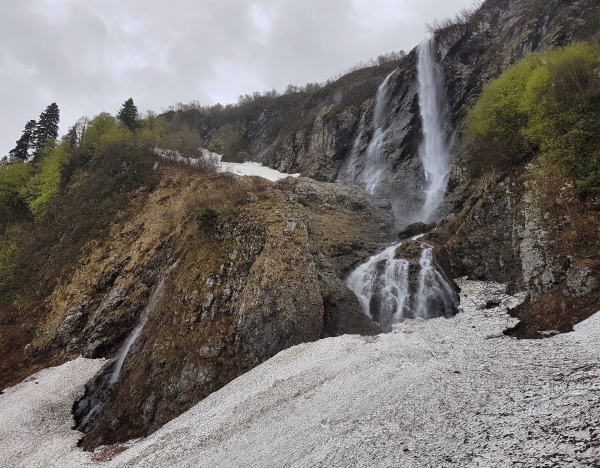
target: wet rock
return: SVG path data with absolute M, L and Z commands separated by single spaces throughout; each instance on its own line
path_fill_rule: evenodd
M 398 234 L 398 238 L 401 240 L 407 239 L 421 234 L 424 234 L 434 229 L 437 225 L 437 223 L 430 223 L 426 224 L 422 222 L 417 222 L 411 224 L 402 230 Z

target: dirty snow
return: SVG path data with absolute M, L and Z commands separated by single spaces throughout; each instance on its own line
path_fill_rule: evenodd
M 283 352 L 239 378 L 113 459 L 107 466 L 180 467 L 306 467 L 310 466 L 419 467 L 579 467 L 600 465 L 600 313 L 577 325 L 575 332 L 540 340 L 515 340 L 501 332 L 517 323 L 504 312 L 523 299 L 505 295 L 503 285 L 461 280 L 461 313 L 452 319 L 411 320 L 396 324 L 392 333 L 371 337 L 349 335 L 296 346 Z M 70 408 L 85 382 L 103 363 L 79 359 L 60 367 L 43 371 L 0 396 L 0 466 L 89 466 L 90 460 L 74 447 L 79 434 L 70 430 Z M 501 306 L 485 310 L 487 300 L 501 300 Z
M 293 174 L 289 174 L 281 172 L 256 162 L 233 163 L 221 161 L 222 155 L 202 149 L 203 157 L 199 159 L 183 157 L 179 152 L 167 149 L 155 148 L 154 153 L 163 158 L 197 167 L 204 162 L 208 166 L 216 166 L 218 172 L 226 172 L 242 176 L 256 176 L 264 178 L 271 181 L 277 181 L 289 177 L 300 177 L 299 173 Z
M 179 467 L 294 467 L 333 466 L 466 467 L 597 466 L 600 462 L 600 313 L 577 325 L 575 332 L 543 340 L 527 341 L 504 336 L 502 332 L 517 322 L 505 313 L 506 306 L 513 306 L 519 301 L 504 294 L 501 284 L 462 281 L 462 312 L 453 319 L 413 320 L 396 325 L 393 333 L 372 337 L 346 336 L 300 345 L 283 352 L 234 381 L 113 460 L 110 466 Z M 484 309 L 485 300 L 502 299 L 501 307 Z
M 88 454 L 75 446 L 83 434 L 70 429 L 74 423 L 71 413 L 73 402 L 83 394 L 85 385 L 106 362 L 102 360 L 84 359 L 80 357 L 63 365 L 43 370 L 29 377 L 19 384 L 4 391 L 0 396 L 0 467 L 58 467 L 63 468 L 93 465 Z

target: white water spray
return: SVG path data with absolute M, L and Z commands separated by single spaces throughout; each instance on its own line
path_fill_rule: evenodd
M 409 294 L 408 287 L 409 262 L 401 259 L 395 259 L 395 251 L 400 244 L 394 244 L 379 254 L 374 256 L 351 273 L 347 280 L 347 285 L 356 295 L 365 314 L 378 323 L 383 331 L 390 331 L 392 324 L 400 321 L 404 318 Z
M 372 137 L 366 150 L 366 156 L 365 167 L 362 176 L 366 191 L 373 196 L 387 168 L 384 158 L 383 145 L 386 134 L 384 127 L 389 94 L 388 83 L 394 72 L 391 72 L 385 79 L 379 87 L 376 95 L 374 112 L 373 117 L 373 127 L 374 131 Z M 361 133 L 358 137 L 362 137 Z
M 433 259 L 433 249 L 431 245 L 420 242 L 421 252 L 418 265 L 401 258 L 396 258 L 398 248 L 402 243 L 392 245 L 379 254 L 372 257 L 365 263 L 352 272 L 346 283 L 349 288 L 354 291 L 365 314 L 379 324 L 383 331 L 388 332 L 392 330 L 392 325 L 408 318 L 429 318 L 454 315 L 458 297 L 445 278 L 438 270 Z
M 147 322 L 150 315 L 155 309 L 163 294 L 165 281 L 168 275 L 176 266 L 178 262 L 177 261 L 169 267 L 163 275 L 154 291 L 151 295 L 148 303 L 141 315 L 139 322 L 129 336 L 121 349 L 113 372 L 110 379 L 110 384 L 111 386 L 118 381 L 122 368 L 124 362 L 132 346 L 138 338 Z
M 436 60 L 436 47 L 434 39 L 430 38 L 420 43 L 417 49 L 418 53 L 418 60 L 417 64 L 419 104 L 423 130 L 423 139 L 419 149 L 419 156 L 423 165 L 426 180 L 425 195 L 425 200 L 419 217 L 426 222 L 443 201 L 448 179 L 450 168 L 452 162 L 448 146 L 448 134 L 443 116 L 443 74 L 441 68 Z

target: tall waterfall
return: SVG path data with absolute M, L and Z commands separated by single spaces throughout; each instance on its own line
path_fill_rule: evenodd
M 393 324 L 407 318 L 431 318 L 443 316 L 450 317 L 456 314 L 460 298 L 434 260 L 432 245 L 412 240 L 390 246 L 379 254 L 374 256 L 351 273 L 347 280 L 348 287 L 355 292 L 365 313 L 382 327 L 383 331 L 391 331 Z M 417 218 L 425 221 L 429 220 L 444 198 L 451 162 L 448 140 L 449 131 L 443 117 L 443 76 L 441 68 L 436 61 L 436 49 L 434 39 L 428 39 L 419 44 L 417 67 L 419 104 L 423 130 L 423 138 L 419 148 L 419 155 L 423 168 L 426 182 L 422 192 L 413 195 L 425 198 Z M 386 168 L 382 148 L 386 130 L 384 129 L 386 106 L 389 99 L 388 83 L 390 74 L 378 89 L 374 114 L 374 133 L 367 149 L 367 157 L 363 178 L 368 193 L 374 193 Z M 406 219 L 415 219 L 413 212 L 404 214 Z
M 423 130 L 423 138 L 419 150 L 419 154 L 423 167 L 426 181 L 424 204 L 419 217 L 426 222 L 443 201 L 448 179 L 450 168 L 452 162 L 448 146 L 448 127 L 444 120 L 443 113 L 444 94 L 443 75 L 440 65 L 436 62 L 436 44 L 432 37 L 420 43 L 417 49 L 418 53 L 418 60 L 417 64 L 419 104 Z
M 384 160 L 383 145 L 386 133 L 384 128 L 389 92 L 388 82 L 393 74 L 392 71 L 379 86 L 376 96 L 373 117 L 373 134 L 366 150 L 365 167 L 362 176 L 366 191 L 373 196 L 387 167 Z

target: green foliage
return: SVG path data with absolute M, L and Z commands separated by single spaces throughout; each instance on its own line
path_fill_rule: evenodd
M 8 241 L 5 239 L 0 239 L 0 292 L 9 285 L 15 265 L 15 255 L 17 250 L 14 242 Z
M 94 117 L 90 123 L 89 127 L 83 136 L 81 146 L 89 151 L 97 151 L 107 147 L 124 144 L 131 139 L 131 133 L 127 127 L 118 125 L 117 120 L 110 114 L 103 112 Z
M 52 103 L 41 113 L 32 135 L 32 144 L 35 158 L 40 156 L 44 147 L 55 140 L 58 136 L 60 113 L 59 109 L 56 103 Z
M 19 140 L 17 140 L 15 148 L 9 153 L 12 158 L 23 160 L 27 160 L 29 157 L 31 149 L 33 145 L 33 134 L 37 124 L 35 120 L 31 120 L 27 122 L 27 123 Z
M 26 189 L 26 199 L 31 212 L 36 216 L 43 215 L 46 207 L 52 200 L 58 192 L 61 184 L 61 177 L 63 169 L 69 161 L 69 155 L 66 150 L 65 145 L 60 145 L 54 148 L 48 148 L 44 149 L 42 156 L 37 164 L 36 174 L 29 179 Z
M 219 213 L 217 210 L 210 208 L 206 208 L 197 216 L 198 230 L 203 233 L 208 234 L 214 233 L 218 227 L 219 217 Z
M 137 127 L 138 121 L 138 110 L 134 103 L 133 99 L 130 98 L 125 101 L 120 109 L 117 114 L 118 120 L 131 130 L 133 130 Z
M 15 161 L 9 164 L 0 165 L 0 207 L 7 209 L 13 208 L 23 201 L 23 197 L 27 183 L 31 174 L 32 165 L 22 162 Z
M 583 197 L 600 193 L 598 178 L 600 171 L 600 68 L 600 48 L 582 43 L 575 43 L 570 46 L 530 56 L 502 74 L 499 78 L 486 87 L 481 97 L 467 119 L 467 135 L 473 160 L 496 169 L 503 169 L 535 156 L 547 171 L 578 179 L 578 193 Z

